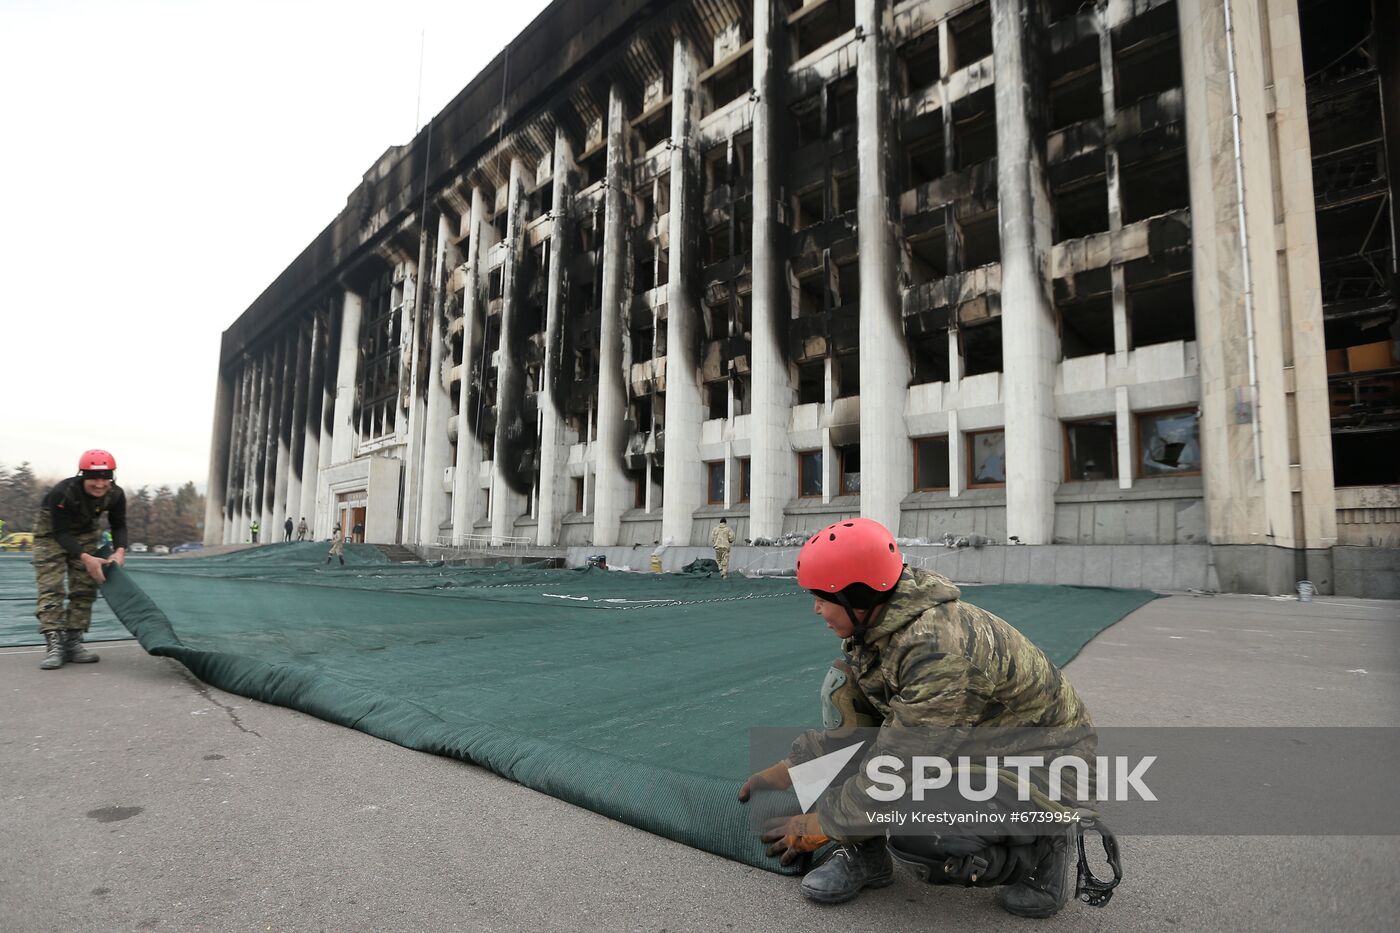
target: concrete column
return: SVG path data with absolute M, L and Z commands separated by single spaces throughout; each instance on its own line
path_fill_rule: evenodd
M 778 157 L 775 124 L 781 117 L 782 60 L 774 55 L 784 44 L 773 40 L 773 32 L 783 28 L 782 18 L 774 16 L 774 0 L 754 0 L 754 83 L 759 96 L 753 114 L 753 182 L 751 384 L 752 411 L 749 418 L 751 455 L 750 492 L 750 536 L 772 538 L 782 534 L 784 505 L 796 495 L 795 459 L 789 438 L 790 412 L 794 402 L 785 345 L 789 309 L 781 303 L 784 295 L 776 211 L 781 183 L 774 169 Z
M 205 515 L 202 540 L 209 545 L 222 541 L 230 445 L 229 437 L 236 392 L 232 384 L 232 376 L 220 365 L 217 378 L 213 423 L 211 433 Z
M 250 481 L 249 522 L 255 521 L 260 525 L 259 542 L 265 542 L 266 518 L 263 513 L 263 503 L 265 483 L 265 471 L 267 460 L 266 430 L 272 385 L 272 359 L 269 351 L 264 351 L 259 360 L 258 369 L 258 399 L 257 420 L 249 440 L 251 454 L 250 463 Z
M 860 287 L 860 379 L 861 514 L 899 533 L 901 500 L 913 489 L 912 449 L 903 417 L 910 378 L 910 362 L 904 337 L 897 274 L 900 266 L 889 187 L 887 156 L 895 142 L 889 109 L 893 96 L 887 43 L 893 32 L 889 19 L 892 0 L 856 0 L 856 29 L 864 35 L 858 44 L 857 85 L 859 193 L 858 224 Z
M 429 356 L 422 467 L 422 488 L 416 540 L 421 543 L 436 543 L 441 525 L 450 517 L 449 497 L 443 485 L 443 477 L 449 461 L 449 446 L 447 424 L 450 414 L 450 401 L 444 377 L 443 354 L 445 339 L 444 316 L 444 283 L 446 274 L 446 249 L 452 232 L 446 215 L 439 214 L 431 290 L 431 305 L 426 338 L 429 342 Z
M 619 537 L 621 516 L 630 503 L 630 485 L 624 472 L 626 393 L 622 342 L 626 331 L 623 286 L 624 268 L 628 252 L 625 198 L 627 194 L 627 154 L 625 144 L 625 116 L 621 90 L 615 86 L 610 91 L 609 100 L 603 277 L 600 323 L 598 410 L 598 439 L 595 449 L 596 488 L 594 498 L 593 546 L 615 546 Z
M 476 322 L 482 306 L 480 291 L 480 269 L 487 259 L 482 243 L 485 211 L 481 190 L 473 187 L 469 220 L 469 238 L 466 258 L 467 278 L 463 299 L 463 376 L 459 385 L 458 428 L 452 511 L 453 539 L 458 542 L 472 532 L 479 490 L 476 480 L 483 453 L 472 420 L 471 403 L 473 347 L 483 339 Z
M 315 509 L 320 453 L 324 367 L 324 351 L 325 335 L 322 315 L 319 311 L 313 315 L 308 347 L 306 391 L 303 425 L 302 483 L 301 487 L 298 519 L 307 517 L 311 537 L 315 538 L 316 518 Z
M 1274 249 L 1273 177 L 1268 140 L 1264 70 L 1260 46 L 1261 27 L 1256 3 L 1231 0 L 1240 119 L 1240 161 L 1235 159 L 1235 123 L 1230 94 L 1230 68 L 1222 0 L 1179 0 L 1188 164 L 1192 212 L 1193 272 L 1201 382 L 1200 431 L 1209 541 L 1217 545 L 1274 544 L 1291 548 L 1296 542 L 1290 486 L 1286 400 L 1283 386 L 1279 276 Z M 1291 588 L 1294 576 L 1289 556 L 1265 570 L 1230 567 L 1227 553 L 1216 553 L 1221 585 L 1231 591 L 1278 592 Z M 1252 354 L 1247 335 L 1250 324 L 1245 294 L 1251 291 L 1255 345 Z M 1244 177 L 1244 228 L 1240 227 L 1237 170 Z M 1252 415 L 1256 398 L 1260 445 L 1256 454 Z M 1243 247 L 1246 233 L 1251 261 L 1246 270 Z M 1250 385 L 1251 364 L 1256 368 L 1255 386 Z
M 523 362 L 516 350 L 521 344 L 519 317 L 521 289 L 516 281 L 523 249 L 523 231 L 526 202 L 524 163 L 517 158 L 511 161 L 507 214 L 506 251 L 502 272 L 503 295 L 500 344 L 497 356 L 497 416 L 492 464 L 491 531 L 493 544 L 513 535 L 516 520 L 529 509 L 530 484 L 520 475 L 519 465 L 526 432 L 536 429 L 533 422 L 527 424 L 523 419 L 524 377 Z
M 318 476 L 312 508 L 316 515 L 314 525 L 317 537 L 321 539 L 329 537 L 334 524 L 334 517 L 329 509 L 322 505 L 319 475 L 329 468 L 333 459 L 336 406 L 335 402 L 339 378 L 340 346 L 344 317 L 329 309 L 322 321 L 322 338 L 319 351 L 322 362 L 322 374 L 320 380 L 322 387 L 320 433 L 317 470 Z M 348 426 L 345 433 L 353 433 L 353 426 Z M 358 331 L 358 313 L 355 322 L 355 330 Z M 349 442 L 353 445 L 353 437 Z
M 359 358 L 359 336 L 363 303 L 360 295 L 347 290 L 344 295 L 340 321 L 339 361 L 335 383 L 334 422 L 331 449 L 331 464 L 341 464 L 354 458 L 356 445 L 353 421 L 353 410 Z
M 287 512 L 287 493 L 290 480 L 290 459 L 293 393 L 295 385 L 297 343 L 289 333 L 283 340 L 281 349 L 283 360 L 280 372 L 276 421 L 275 425 L 276 453 L 272 522 L 276 533 L 275 540 L 282 541 L 285 533 L 283 527 Z
M 701 378 L 697 341 L 699 322 L 697 232 L 703 227 L 698 192 L 700 159 L 694 130 L 700 115 L 697 77 L 700 70 L 687 38 L 676 38 L 673 57 L 669 237 L 669 278 L 667 290 L 667 323 L 664 472 L 661 540 L 691 545 L 708 543 L 692 540 L 693 513 L 706 502 L 704 467 L 699 454 L 702 421 Z M 647 480 L 648 506 L 651 490 Z
M 402 493 L 395 528 L 396 542 L 413 543 L 419 525 L 421 496 L 425 482 L 423 467 L 426 409 L 423 375 L 420 371 L 420 347 L 428 332 L 427 317 L 432 287 L 427 280 L 429 218 L 420 218 L 421 231 L 418 257 L 405 279 L 403 326 L 399 355 L 401 361 L 399 398 L 408 398 L 408 410 L 396 419 L 395 434 L 404 441 Z
M 304 467 L 305 425 L 307 401 L 306 383 L 309 375 L 310 338 L 303 323 L 297 325 L 292 386 L 291 413 L 287 469 L 287 488 L 284 500 L 287 513 L 295 525 L 305 513 L 301 511 Z
M 242 488 L 242 459 L 241 440 L 246 416 L 248 371 L 241 359 L 237 364 L 237 374 L 234 378 L 235 395 L 229 432 L 226 491 L 223 504 L 224 520 L 219 543 L 232 543 L 236 538 Z
M 246 355 L 243 362 L 245 378 L 243 419 L 239 432 L 239 491 L 237 507 L 238 518 L 234 536 L 234 543 L 245 542 L 248 537 L 248 525 L 251 518 L 252 502 L 254 484 L 252 480 L 253 466 L 257 458 L 252 442 L 258 419 L 260 384 L 260 361 Z
M 1002 276 L 1003 404 L 1005 414 L 1007 533 L 1027 544 L 1050 544 L 1053 538 L 1054 494 L 1060 475 L 1061 436 L 1055 412 L 1054 390 L 1059 348 L 1047 272 L 1052 241 L 1050 208 L 1041 149 L 1033 120 L 1034 110 L 1043 96 L 1031 80 L 1030 57 L 1038 54 L 1031 12 L 1036 8 L 1020 0 L 992 0 L 998 156 L 997 165 Z
M 1134 434 L 1128 387 L 1119 385 L 1115 392 L 1116 437 L 1118 460 L 1118 481 L 1121 489 L 1132 489 L 1135 462 L 1135 457 L 1133 449 L 1133 440 Z
M 542 390 L 538 395 L 541 426 L 537 544 L 544 546 L 555 545 L 560 539 L 562 514 L 566 511 L 567 482 L 564 473 L 564 419 L 559 406 L 565 391 L 563 386 L 556 384 L 560 378 L 564 321 L 563 294 L 565 237 L 572 194 L 568 186 L 573 163 L 572 148 L 565 133 L 560 128 L 556 133 L 553 163 L 553 223 L 550 245 L 550 258 L 546 316 L 546 339 Z
M 964 465 L 965 461 L 963 436 L 960 430 L 958 412 L 955 408 L 947 412 L 948 420 L 949 476 L 949 492 L 950 498 L 957 498 L 965 486 Z
M 279 339 L 269 353 L 271 365 L 267 376 L 268 400 L 262 441 L 265 447 L 265 461 L 263 466 L 260 505 L 261 543 L 275 540 L 272 533 L 277 524 L 275 520 L 280 412 L 286 372 L 286 356 L 285 341 Z

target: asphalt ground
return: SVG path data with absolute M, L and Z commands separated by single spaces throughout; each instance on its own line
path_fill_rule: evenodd
M 796 881 L 688 848 L 548 797 L 461 762 L 417 753 L 308 716 L 208 688 L 174 661 L 149 657 L 133 641 L 100 644 L 101 663 L 42 672 L 38 648 L 0 650 L 0 931 L 159 930 L 270 931 L 299 930 L 905 930 L 1390 930 L 1400 912 L 1400 837 L 1130 837 L 1121 839 L 1127 879 L 1105 909 L 1072 903 L 1049 921 L 1020 920 L 999 911 L 989 890 L 930 887 L 900 874 L 895 884 L 838 907 L 816 907 L 799 896 Z M 1100 725 L 1400 725 L 1400 603 L 1322 598 L 1308 605 L 1259 597 L 1181 595 L 1154 601 L 1097 637 L 1067 669 Z

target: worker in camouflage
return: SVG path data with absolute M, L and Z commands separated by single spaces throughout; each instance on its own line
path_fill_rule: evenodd
M 862 751 L 865 762 L 896 751 L 907 768 L 912 753 L 956 759 L 975 727 L 1035 736 L 1051 745 L 1041 752 L 1079 754 L 1091 761 L 1096 741 L 1088 711 L 1067 678 L 1032 642 L 1004 620 L 961 599 L 959 587 L 938 574 L 905 566 L 892 534 L 876 521 L 858 518 L 836 523 L 811 537 L 798 556 L 798 583 L 815 595 L 814 610 L 843 642 L 844 659 L 834 663 L 822 688 L 825 730 L 804 732 L 793 744 L 790 757 L 752 776 L 739 791 L 742 802 L 757 788 L 784 789 L 792 786 L 789 768 L 849 745 L 852 726 L 879 726 L 878 738 Z M 1001 887 L 997 902 L 1010 913 L 1031 917 L 1050 917 L 1072 897 L 1076 831 L 1059 824 L 1050 834 L 1037 836 L 956 836 L 870 836 L 845 830 L 855 825 L 868 829 L 872 782 L 860 768 L 821 797 L 810 812 L 770 822 L 761 836 L 786 865 L 821 849 L 827 856 L 804 876 L 803 895 L 822 904 L 852 900 L 865 887 L 882 887 L 893 882 L 892 854 L 919 877 L 932 882 Z M 1020 746 L 1014 754 L 1035 754 L 1038 750 Z
M 722 517 L 713 531 L 711 542 L 722 577 L 727 577 L 731 547 L 735 538 L 734 532 L 727 524 L 727 520 Z
M 58 669 L 65 663 L 94 663 L 100 658 L 82 646 L 83 636 L 90 626 L 91 608 L 100 585 L 105 582 L 107 567 L 123 565 L 127 540 L 124 492 L 114 481 L 115 460 L 109 452 L 91 449 L 80 457 L 79 473 L 56 484 L 43 498 L 35 520 L 33 565 L 37 584 L 36 615 L 47 646 L 41 669 Z M 109 558 L 96 556 L 104 534 L 98 523 L 105 513 L 110 525 L 114 548 Z

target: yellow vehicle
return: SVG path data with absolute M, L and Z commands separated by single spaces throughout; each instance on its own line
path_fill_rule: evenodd
M 7 551 L 27 551 L 33 549 L 34 534 L 27 532 L 18 532 L 5 535 L 0 540 L 0 550 Z

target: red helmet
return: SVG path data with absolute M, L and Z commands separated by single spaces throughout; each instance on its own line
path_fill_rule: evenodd
M 903 560 L 893 536 L 885 526 L 871 519 L 856 517 L 833 524 L 812 536 L 798 554 L 797 569 L 798 585 L 805 589 L 836 593 L 855 583 L 863 583 L 877 592 L 890 592 L 899 581 L 903 568 Z
M 79 463 L 79 473 L 85 475 L 105 473 L 109 475 L 116 470 L 115 458 L 107 451 L 100 449 L 92 449 L 86 451 L 81 455 Z

